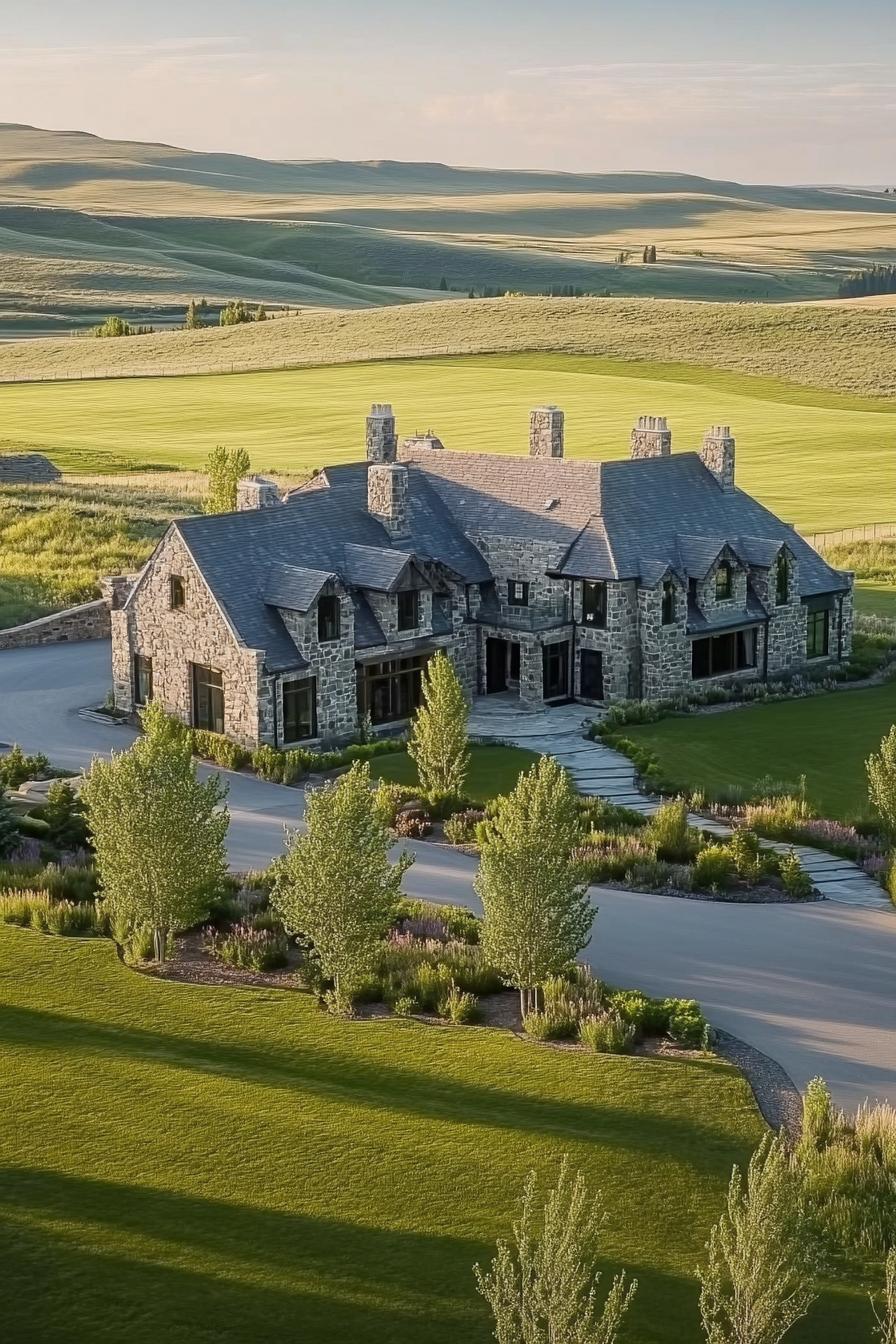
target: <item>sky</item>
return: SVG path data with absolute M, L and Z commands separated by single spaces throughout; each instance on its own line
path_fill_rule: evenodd
M 317 158 L 435 160 L 456 164 L 575 171 L 677 171 L 750 182 L 891 184 L 896 176 L 896 0 L 549 0 L 214 0 L 32 0 L 26 5 L 0 0 L 0 120 L 284 160 Z

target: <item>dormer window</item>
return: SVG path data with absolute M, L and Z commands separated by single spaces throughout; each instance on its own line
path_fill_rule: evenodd
M 789 597 L 789 589 L 790 567 L 787 552 L 783 550 L 778 555 L 776 563 L 776 605 L 781 606 L 787 604 Z
M 607 606 L 607 588 L 605 582 L 583 581 L 583 623 L 598 628 L 606 628 Z
M 662 593 L 662 625 L 674 624 L 676 617 L 676 588 L 673 580 L 668 579 L 663 582 Z
M 417 590 L 408 590 L 397 593 L 397 627 L 399 631 L 407 631 L 417 629 L 419 622 L 419 599 Z
M 717 568 L 715 582 L 715 592 L 716 600 L 720 601 L 730 599 L 733 593 L 733 574 L 730 562 L 722 561 Z
M 318 641 L 322 643 L 334 641 L 340 637 L 340 604 L 338 595 L 323 595 L 318 600 L 317 610 L 318 614 Z
M 185 581 L 180 575 L 169 575 L 169 606 L 171 610 L 183 610 L 185 606 Z

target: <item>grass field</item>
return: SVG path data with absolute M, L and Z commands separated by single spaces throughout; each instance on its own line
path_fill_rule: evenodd
M 881 686 L 706 715 L 669 718 L 652 725 L 626 727 L 626 736 L 654 750 L 665 772 L 680 783 L 710 791 L 732 785 L 749 787 L 764 776 L 797 784 L 805 774 L 808 798 L 823 816 L 845 819 L 868 815 L 867 786 L 864 762 L 896 720 L 896 679 Z
M 106 141 L 87 134 L 2 125 L 0 143 L 0 328 L 10 332 L 84 326 L 110 307 L 137 320 L 178 321 L 190 295 L 318 306 L 360 307 L 429 297 L 441 289 L 542 292 L 567 284 L 591 293 L 761 301 L 833 297 L 843 273 L 896 255 L 896 201 L 882 193 L 850 188 L 752 186 L 673 173 L 574 174 L 453 168 L 437 163 L 271 162 L 234 155 L 196 153 L 167 146 Z M 645 243 L 657 246 L 657 265 L 640 263 Z M 614 262 L 620 251 L 632 254 L 627 265 Z
M 507 1232 L 523 1176 L 533 1166 L 548 1176 L 566 1152 L 604 1194 L 610 1218 L 604 1245 L 608 1270 L 623 1265 L 640 1279 L 628 1337 L 642 1344 L 694 1344 L 699 1332 L 695 1274 L 710 1223 L 718 1216 L 732 1162 L 742 1162 L 762 1132 L 748 1086 L 721 1062 L 597 1057 L 531 1046 L 491 1029 L 432 1027 L 394 1019 L 345 1023 L 320 1014 L 307 996 L 278 991 L 197 987 L 156 981 L 122 967 L 109 943 L 79 943 L 6 928 L 0 931 L 2 1181 L 0 1185 L 0 1251 L 4 1268 L 3 1331 L 4 1344 L 151 1344 L 257 1344 L 277 1337 L 326 1344 L 487 1344 L 491 1330 L 474 1288 L 471 1265 L 490 1256 L 496 1236 Z M 793 1343 L 839 1344 L 870 1337 L 870 1316 L 863 1294 L 826 1292 Z
M 701 377 L 706 369 L 766 376 L 809 387 L 865 396 L 896 397 L 896 365 L 891 354 L 896 335 L 896 309 L 846 306 L 695 303 L 637 299 L 552 299 L 518 297 L 506 299 L 420 303 L 350 312 L 311 311 L 265 323 L 190 331 L 174 331 L 124 339 L 12 341 L 0 345 L 0 380 L 220 372 L 465 354 L 539 352 L 585 355 L 664 365 L 668 376 Z
M 626 457 L 631 427 L 640 412 L 668 414 L 678 449 L 695 448 L 710 423 L 730 422 L 738 439 L 738 481 L 785 518 L 810 531 L 891 518 L 896 500 L 896 472 L 891 444 L 896 428 L 896 404 L 799 388 L 768 378 L 750 378 L 732 373 L 548 353 L 369 363 L 225 377 L 0 386 L 0 447 L 44 450 L 63 470 L 92 472 L 158 464 L 180 469 L 200 467 L 216 442 L 248 448 L 254 468 L 301 475 L 332 462 L 356 460 L 363 455 L 363 421 L 371 401 L 392 401 L 402 434 L 433 426 L 450 448 L 526 453 L 529 408 L 546 401 L 565 408 L 569 456 Z
M 896 621 L 896 586 L 880 581 L 867 580 L 856 582 L 856 607 L 858 611 L 882 616 Z
M 519 748 L 495 745 L 475 745 L 471 746 L 470 768 L 464 792 L 478 801 L 486 801 L 500 794 L 507 793 L 515 787 L 521 772 L 528 769 L 538 758 L 535 753 Z M 418 781 L 416 765 L 405 752 L 373 758 L 371 764 L 371 777 L 384 779 L 406 785 L 416 785 Z

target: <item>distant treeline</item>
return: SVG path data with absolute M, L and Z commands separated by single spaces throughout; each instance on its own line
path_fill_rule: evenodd
M 876 264 L 847 276 L 839 285 L 838 294 L 840 298 L 849 298 L 883 294 L 896 293 L 896 265 Z

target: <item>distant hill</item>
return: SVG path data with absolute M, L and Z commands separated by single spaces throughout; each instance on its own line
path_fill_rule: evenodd
M 235 296 L 266 304 L 341 308 L 375 306 L 455 294 L 572 291 L 601 295 L 773 301 L 833 297 L 842 274 L 874 261 L 896 261 L 896 197 L 854 188 L 752 186 L 672 173 L 581 174 L 451 167 L 437 163 L 307 161 L 276 162 L 223 153 L 200 153 L 164 145 L 109 141 L 87 133 L 51 131 L 0 123 L 0 333 L 11 335 L 78 328 L 114 310 L 136 321 L 166 324 L 179 320 L 187 298 L 205 296 L 214 305 Z M 657 264 L 641 263 L 645 244 L 657 247 Z

